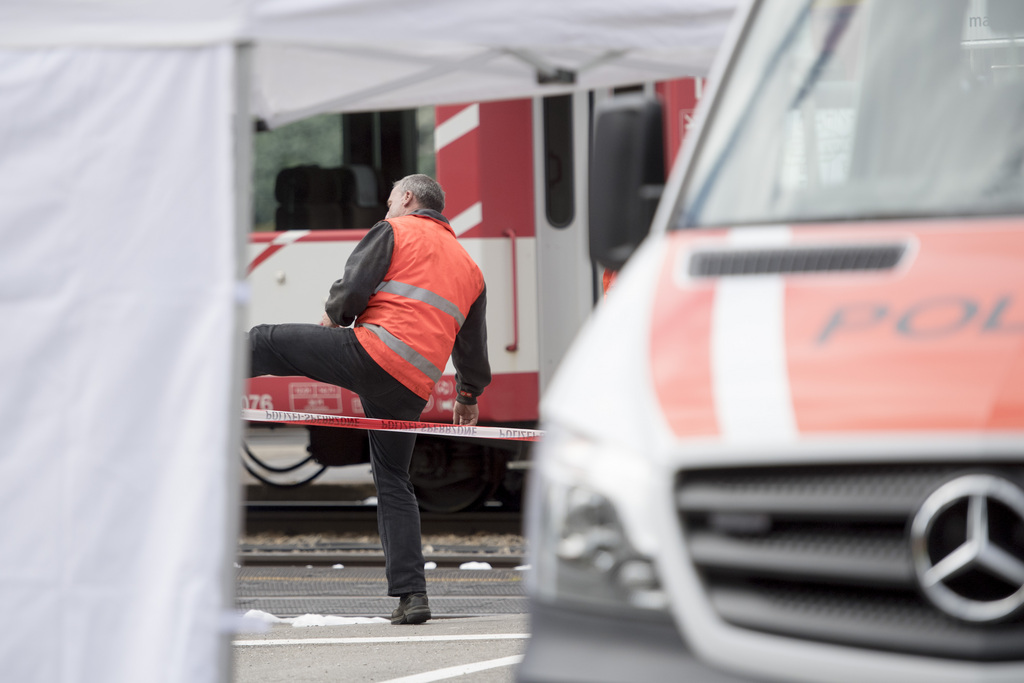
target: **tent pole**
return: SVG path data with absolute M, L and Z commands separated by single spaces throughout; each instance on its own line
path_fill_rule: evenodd
M 225 501 L 228 508 L 225 512 L 227 534 L 222 565 L 222 591 L 225 615 L 234 614 L 235 574 L 234 567 L 237 556 L 238 539 L 242 529 L 242 487 L 237 464 L 242 437 L 242 423 L 239 413 L 238 398 L 244 394 L 244 378 L 247 372 L 248 359 L 244 341 L 243 327 L 249 300 L 249 291 L 246 279 L 246 249 L 252 222 L 252 195 L 253 120 L 250 109 L 252 73 L 252 44 L 238 43 L 234 46 L 233 111 L 233 169 L 235 270 L 234 277 L 236 294 L 232 329 L 236 331 L 232 355 L 230 407 L 227 413 L 231 418 L 225 453 L 228 490 Z M 221 644 L 218 678 L 222 683 L 231 683 L 234 679 L 232 650 L 233 628 L 225 628 Z

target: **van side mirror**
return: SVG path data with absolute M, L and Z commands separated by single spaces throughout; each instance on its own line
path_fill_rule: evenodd
M 594 142 L 591 156 L 589 194 L 590 254 L 592 259 L 608 269 L 620 269 L 647 235 L 665 183 L 662 107 L 658 99 L 636 95 L 626 95 L 612 98 L 601 105 L 596 112 Z

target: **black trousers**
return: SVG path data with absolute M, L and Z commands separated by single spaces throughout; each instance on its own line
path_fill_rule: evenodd
M 247 334 L 251 350 L 250 375 L 304 376 L 322 382 L 340 386 L 359 394 L 366 417 L 380 419 L 418 420 L 427 403 L 381 368 L 366 352 L 358 341 L 352 328 L 332 328 L 311 324 L 257 325 Z M 409 471 L 416 435 L 396 432 L 369 431 L 372 476 L 378 493 L 378 527 L 384 552 L 389 596 L 426 591 L 418 503 L 410 480 Z

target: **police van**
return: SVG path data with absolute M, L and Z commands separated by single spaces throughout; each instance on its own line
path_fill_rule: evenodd
M 754 0 L 740 9 L 680 156 L 662 189 L 658 104 L 642 98 L 615 98 L 597 115 L 591 177 L 591 254 L 620 275 L 564 361 L 541 403 L 546 437 L 535 458 L 528 499 L 532 639 L 518 677 L 523 681 L 968 681 L 1024 681 L 1024 44 L 1024 2 L 991 0 Z

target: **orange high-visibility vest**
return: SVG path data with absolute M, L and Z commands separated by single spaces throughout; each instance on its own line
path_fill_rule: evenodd
M 472 305 L 484 289 L 484 280 L 480 269 L 457 240 L 454 232 L 448 224 L 422 215 L 408 215 L 389 219 L 394 235 L 394 247 L 390 266 L 385 277 L 369 300 L 367 307 L 357 318 L 355 332 L 364 349 L 381 367 L 420 397 L 426 399 L 441 376 L 452 351 L 456 337 Z

